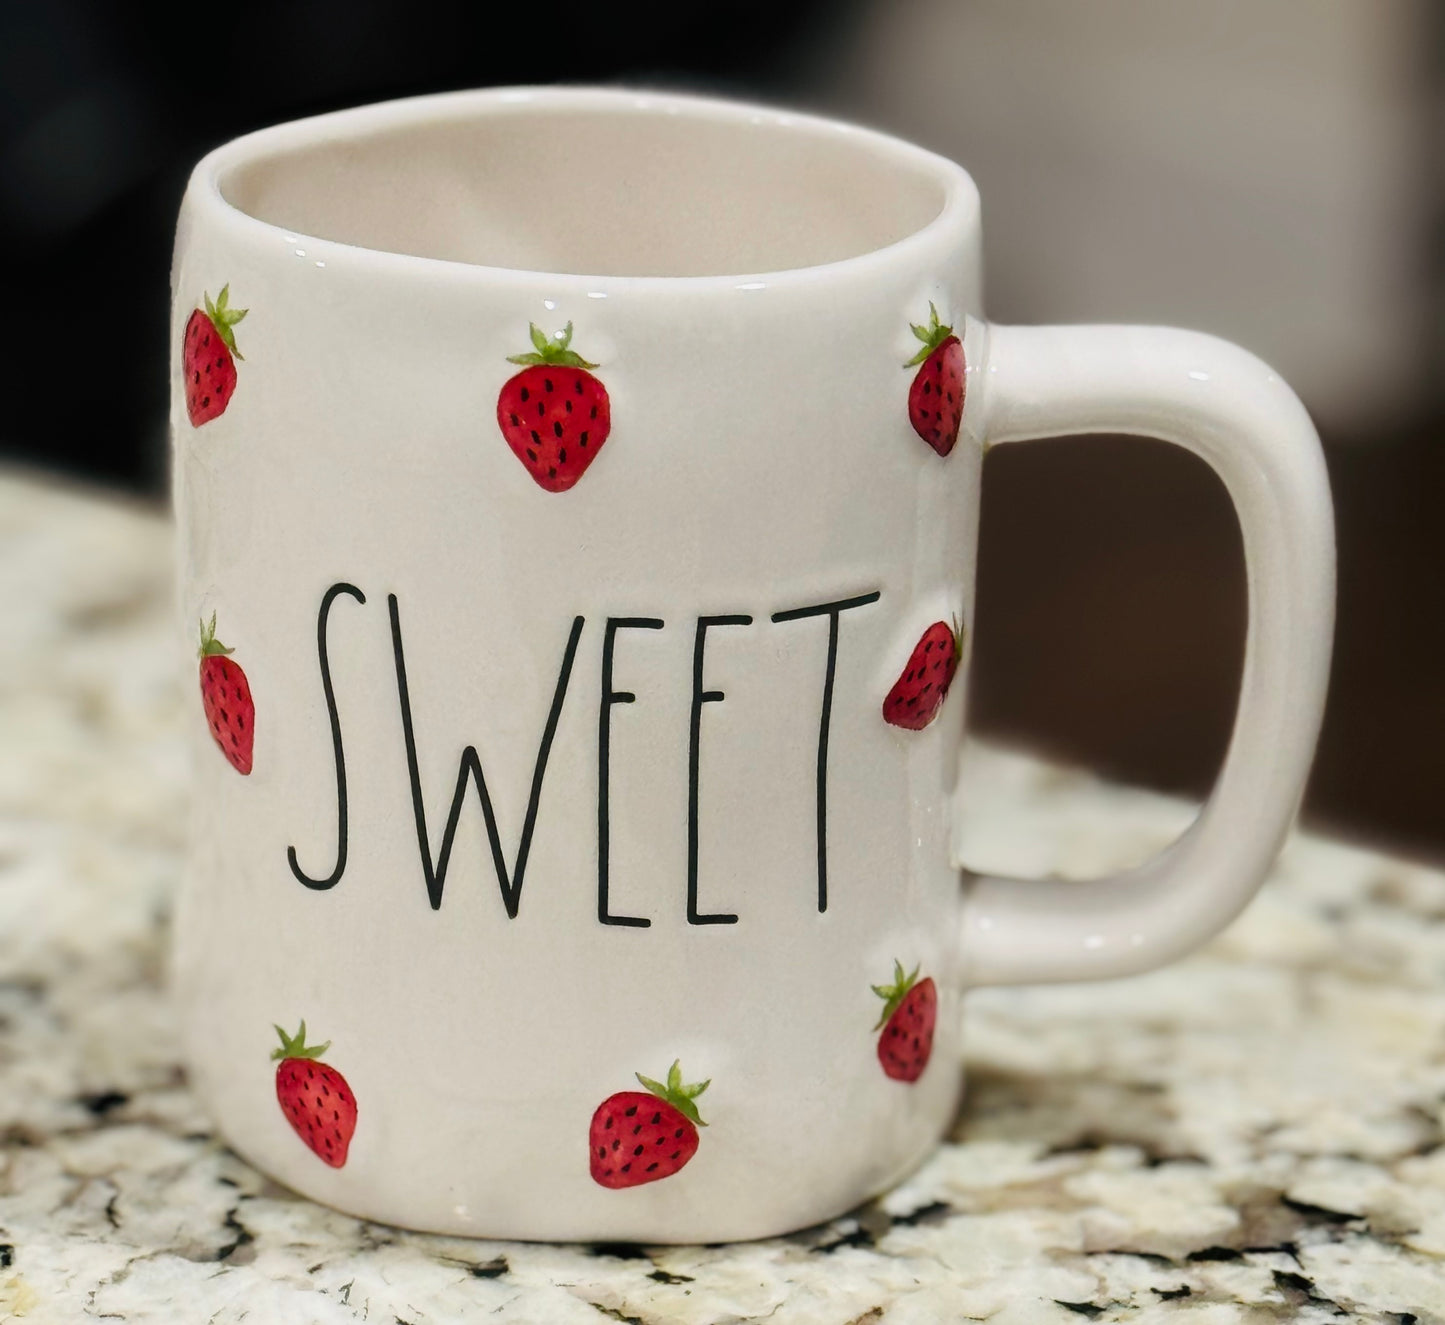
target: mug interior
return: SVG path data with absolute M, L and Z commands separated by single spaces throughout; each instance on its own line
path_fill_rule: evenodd
M 443 99 L 431 113 L 407 116 L 348 113 L 316 120 L 316 131 L 266 144 L 268 133 L 218 173 L 220 193 L 231 206 L 276 227 L 354 246 L 492 267 L 605 276 L 725 276 L 809 267 L 855 257 L 900 241 L 935 220 L 947 202 L 948 180 L 936 158 L 881 135 L 804 117 L 687 98 L 608 93 L 550 101 L 544 92 L 533 99 Z

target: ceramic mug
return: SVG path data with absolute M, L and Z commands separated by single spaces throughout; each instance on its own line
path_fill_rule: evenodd
M 1321 714 L 1331 636 L 1333 553 L 1328 487 L 1314 430 L 1290 389 L 1247 352 L 1204 335 L 1150 328 L 993 326 L 981 320 L 979 197 L 957 165 L 876 132 L 799 115 L 684 96 L 540 88 L 445 95 L 325 116 L 243 137 L 196 167 L 181 212 L 174 268 L 173 438 L 184 616 L 198 661 L 193 842 L 177 920 L 176 971 L 192 1078 L 231 1145 L 286 1185 L 350 1213 L 427 1230 L 527 1239 L 726 1240 L 774 1234 L 842 1213 L 916 1167 L 950 1126 L 961 1090 L 960 997 L 972 985 L 1121 976 L 1178 958 L 1234 917 L 1261 881 L 1295 813 Z M 1212 798 L 1191 831 L 1158 859 L 1125 876 L 1085 884 L 989 879 L 964 870 L 951 852 L 983 455 L 995 443 L 1102 430 L 1159 436 L 1204 456 L 1235 499 L 1249 568 L 1249 635 L 1234 739 Z

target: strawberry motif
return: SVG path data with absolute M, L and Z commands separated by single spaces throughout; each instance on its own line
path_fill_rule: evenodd
M 183 368 L 188 416 L 193 427 L 199 427 L 224 412 L 235 389 L 237 377 L 234 361 L 244 359 L 236 345 L 232 328 L 246 316 L 248 310 L 229 308 L 229 286 L 225 285 L 214 303 L 208 294 L 204 295 L 204 310 L 196 308 L 188 318 L 183 341 Z
M 599 1106 L 592 1117 L 589 1133 L 591 1177 L 600 1185 L 615 1189 L 637 1186 L 674 1175 L 689 1162 L 699 1146 L 698 1127 L 705 1126 L 694 1101 L 711 1082 L 684 1086 L 679 1062 L 673 1062 L 665 1085 L 636 1073 L 648 1093 L 629 1090 L 612 1095 Z
M 578 482 L 605 443 L 610 431 L 610 401 L 605 387 L 589 370 L 597 367 L 569 349 L 574 329 L 571 322 L 551 341 L 534 323 L 529 329 L 535 352 L 509 357 L 508 362 L 525 366 L 502 386 L 497 405 L 497 420 L 506 442 L 537 484 L 549 492 L 564 492 Z
M 873 992 L 884 1000 L 884 1008 L 875 1029 L 883 1031 L 876 1050 L 886 1076 L 909 1083 L 915 1082 L 926 1068 L 930 1059 L 937 1012 L 937 991 L 932 977 L 917 982 L 918 968 L 906 976 L 900 962 L 895 960 L 894 984 L 872 986 Z
M 916 645 L 903 672 L 890 690 L 883 703 L 882 712 L 886 723 L 911 730 L 922 730 L 935 718 L 945 699 L 962 657 L 962 627 L 955 628 L 939 620 L 927 629 Z
M 357 1118 L 356 1100 L 345 1078 L 334 1068 L 317 1060 L 329 1047 L 329 1041 L 318 1046 L 306 1046 L 304 1019 L 295 1037 L 291 1037 L 279 1026 L 274 1027 L 281 1039 L 281 1047 L 272 1051 L 271 1058 L 279 1063 L 276 1072 L 276 1095 L 282 1110 L 298 1135 L 324 1162 L 336 1169 L 345 1165 Z
M 947 456 L 956 445 L 963 413 L 965 394 L 965 359 L 962 345 L 951 326 L 940 324 L 935 306 L 930 302 L 930 322 L 928 326 L 909 324 L 923 347 L 903 367 L 910 368 L 921 364 L 909 390 L 909 417 L 915 432 L 941 456 Z
M 214 739 L 231 764 L 244 776 L 252 771 L 255 711 L 248 682 L 243 669 L 228 656 L 234 651 L 220 643 L 215 637 L 216 617 L 214 612 L 209 623 L 202 622 L 200 644 L 200 685 L 206 718 Z

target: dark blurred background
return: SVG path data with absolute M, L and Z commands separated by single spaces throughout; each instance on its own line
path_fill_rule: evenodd
M 336 107 L 426 91 L 504 83 L 599 81 L 696 88 L 826 110 L 893 130 L 962 161 L 984 190 L 990 316 L 1003 321 L 1131 320 L 1188 324 L 1234 338 L 1272 361 L 1301 393 L 1324 434 L 1337 498 L 1341 564 L 1338 640 L 1330 709 L 1306 811 L 1317 824 L 1421 854 L 1445 857 L 1445 526 L 1436 506 L 1445 487 L 1445 10 L 1434 0 L 842 0 L 504 5 L 414 0 L 257 0 L 213 6 L 0 0 L 0 318 L 9 330 L 0 364 L 0 449 L 9 460 L 164 496 L 168 281 L 172 220 L 191 164 L 209 147 L 256 126 Z M 1126 438 L 1002 448 L 987 461 L 972 704 L 975 729 L 1160 788 L 1197 793 L 1207 788 L 1228 737 L 1243 635 L 1244 581 L 1238 534 L 1223 489 L 1199 461 L 1170 447 Z

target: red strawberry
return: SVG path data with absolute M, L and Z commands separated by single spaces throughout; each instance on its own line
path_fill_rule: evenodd
M 188 416 L 193 427 L 199 427 L 224 412 L 235 389 L 237 377 L 234 360 L 243 360 L 234 338 L 233 326 L 244 318 L 248 309 L 229 309 L 229 286 L 225 285 L 213 305 L 208 293 L 204 295 L 204 312 L 199 307 L 191 313 L 186 326 L 183 343 L 183 368 Z
M 279 1104 L 295 1131 L 311 1150 L 330 1166 L 340 1168 L 345 1164 L 357 1119 L 357 1104 L 347 1081 L 334 1067 L 317 1061 L 330 1045 L 329 1041 L 317 1046 L 305 1045 L 305 1024 L 303 1020 L 296 1036 L 291 1038 L 280 1026 L 274 1026 L 281 1040 L 281 1047 L 272 1051 L 271 1058 L 279 1063 L 276 1073 L 276 1093 Z
M 636 1186 L 669 1177 L 688 1164 L 699 1144 L 697 1128 L 704 1125 L 694 1101 L 711 1082 L 683 1085 L 679 1062 L 673 1062 L 665 1085 L 636 1073 L 637 1079 L 650 1093 L 627 1091 L 612 1095 L 599 1106 L 592 1117 L 589 1134 L 591 1176 L 598 1184 L 615 1189 Z
M 503 385 L 497 403 L 497 420 L 507 443 L 535 481 L 548 492 L 564 492 L 578 482 L 605 443 L 610 431 L 610 402 L 605 386 L 587 370 L 597 367 L 569 349 L 573 330 L 571 322 L 551 341 L 534 324 L 529 328 L 535 352 L 509 357 L 508 362 L 527 366 Z
M 957 442 L 965 401 L 965 359 L 962 345 L 951 326 L 941 325 L 934 305 L 930 302 L 930 324 L 926 327 L 911 323 L 912 332 L 924 345 L 905 365 L 905 369 L 922 364 L 913 381 L 909 393 L 909 417 L 915 432 L 941 456 L 947 456 Z
M 918 968 L 906 976 L 900 962 L 895 961 L 894 982 L 892 986 L 872 986 L 874 993 L 884 1000 L 885 1005 L 875 1030 L 882 1030 L 877 1049 L 878 1058 L 886 1075 L 893 1079 L 911 1083 L 916 1081 L 926 1068 L 930 1059 L 937 1012 L 937 991 L 932 977 L 917 982 Z
M 205 714 L 215 741 L 232 765 L 244 776 L 252 771 L 255 710 L 248 682 L 243 669 L 229 657 L 233 650 L 224 646 L 215 638 L 216 618 L 214 612 L 209 623 L 201 622 L 200 665 L 200 684 Z
M 955 630 L 947 622 L 937 621 L 927 629 L 915 647 L 906 667 L 885 698 L 882 709 L 884 719 L 890 724 L 912 730 L 922 730 L 935 718 L 945 699 L 962 657 L 962 629 Z

